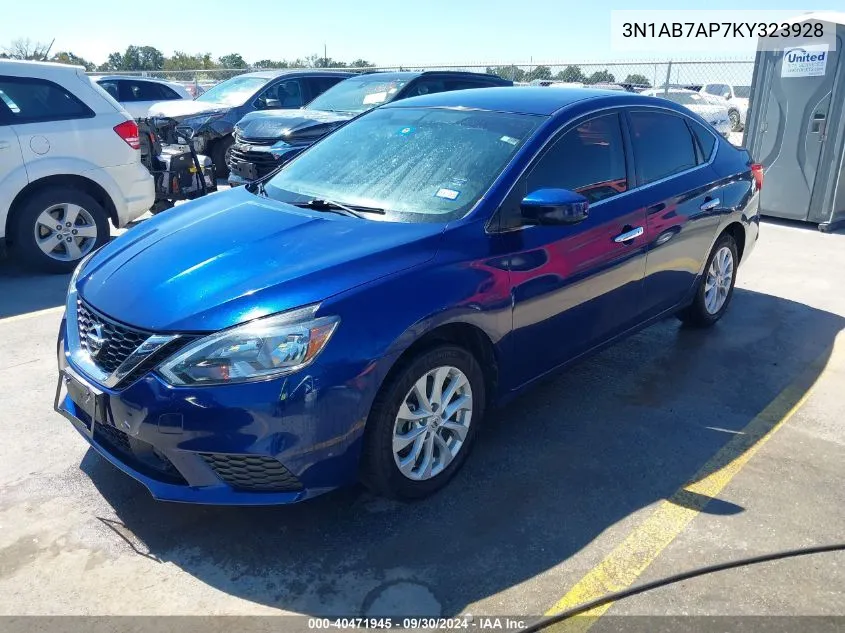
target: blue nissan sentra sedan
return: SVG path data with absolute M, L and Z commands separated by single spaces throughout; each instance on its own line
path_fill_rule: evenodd
M 82 261 L 72 279 L 60 333 L 57 408 L 107 460 L 144 484 L 157 499 L 216 504 L 274 504 L 296 502 L 360 479 L 378 493 L 399 498 L 422 498 L 445 485 L 466 460 L 489 408 L 524 390 L 540 377 L 671 314 L 699 328 L 717 323 L 730 303 L 739 264 L 748 257 L 758 237 L 762 172 L 744 150 L 730 146 L 696 114 L 665 100 L 624 93 L 527 87 L 468 90 L 407 99 L 373 110 L 316 143 L 266 182 L 208 196 L 148 220 Z

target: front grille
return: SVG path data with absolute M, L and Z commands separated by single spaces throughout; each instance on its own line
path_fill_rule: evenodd
M 111 375 L 126 359 L 133 352 L 149 337 L 150 333 L 123 326 L 100 315 L 80 300 L 77 303 L 77 315 L 80 345 L 89 355 L 95 364 L 103 371 Z M 98 326 L 100 330 L 96 333 L 103 341 L 101 346 L 97 349 L 92 346 L 92 339 Z
M 298 479 L 276 460 L 270 457 L 249 455 L 235 455 L 208 453 L 199 454 L 221 479 L 236 490 L 258 492 L 276 492 L 297 491 L 301 490 L 302 486 Z
M 262 177 L 268 174 L 280 165 L 279 159 L 270 152 L 248 151 L 242 146 L 236 144 L 231 147 L 231 151 L 229 155 L 229 167 L 232 168 L 235 163 L 251 163 L 255 165 L 258 177 Z
M 136 470 L 156 479 L 170 483 L 183 484 L 187 483 L 175 467 L 167 458 L 148 443 L 136 438 L 131 438 L 125 433 L 113 426 L 108 424 L 95 423 L 94 438 L 101 446 Z

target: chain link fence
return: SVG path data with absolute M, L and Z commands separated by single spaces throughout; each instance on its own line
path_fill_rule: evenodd
M 667 87 L 697 90 L 705 84 L 729 84 L 735 86 L 750 86 L 754 64 L 754 59 L 709 59 L 711 60 L 576 62 L 509 63 L 421 65 L 403 64 L 362 68 L 323 68 L 319 70 L 336 70 L 370 72 L 391 71 L 459 70 L 494 74 L 519 84 L 543 84 L 562 83 L 607 86 L 611 84 L 630 90 Z M 114 74 L 153 77 L 183 84 L 194 96 L 198 96 L 216 84 L 241 74 L 264 69 L 258 68 L 211 68 L 192 70 L 122 71 L 114 73 L 89 73 L 93 76 Z
M 751 82 L 754 59 L 709 59 L 711 60 L 576 62 L 515 63 L 474 63 L 462 65 L 423 65 L 403 64 L 362 68 L 320 69 L 325 70 L 364 71 L 397 71 L 456 70 L 496 74 L 521 84 L 558 82 L 592 84 L 617 84 L 631 90 L 664 86 L 697 89 L 703 85 L 715 83 L 748 86 Z M 262 69 L 258 68 L 216 69 L 137 71 L 122 71 L 114 73 L 90 73 L 94 75 L 118 74 L 155 77 L 184 84 L 196 95 L 222 81 L 241 74 Z

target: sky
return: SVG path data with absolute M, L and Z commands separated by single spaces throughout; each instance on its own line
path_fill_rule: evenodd
M 666 58 L 665 51 L 626 53 L 610 50 L 611 11 L 627 9 L 678 10 L 682 3 L 667 0 L 632 2 L 617 0 L 590 0 L 578 3 L 565 0 L 315 0 L 308 1 L 270 0 L 247 2 L 216 0 L 174 4 L 173 20 L 166 20 L 168 2 L 149 2 L 149 21 L 144 20 L 143 2 L 39 0 L 36 13 L 28 2 L 4 2 L 0 24 L 0 50 L 19 37 L 48 43 L 55 38 L 52 51 L 70 51 L 98 64 L 104 61 L 110 52 L 124 51 L 129 44 L 155 46 L 168 56 L 177 50 L 189 53 L 210 52 L 214 58 L 237 51 L 249 62 L 265 59 L 294 59 L 322 53 L 325 44 L 328 57 L 348 62 L 360 58 L 381 65 L 463 64 L 478 63 L 597 61 Z M 752 57 L 753 43 L 703 47 L 701 53 L 683 53 L 685 58 Z M 765 0 L 761 8 L 799 13 L 811 10 L 836 9 L 842 1 L 811 5 L 805 0 Z M 737 9 L 737 1 L 709 0 L 695 8 Z

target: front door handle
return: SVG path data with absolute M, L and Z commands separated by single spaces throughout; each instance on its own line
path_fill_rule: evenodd
M 700 209 L 704 211 L 711 210 L 719 206 L 721 202 L 719 198 L 713 198 L 705 201 L 704 203 L 700 205 Z
M 10 145 L 10 143 L 6 141 L 0 141 L 0 149 L 5 149 L 9 147 Z
M 625 243 L 629 242 L 642 235 L 643 235 L 644 231 L 643 227 L 637 227 L 623 233 L 619 235 L 614 238 L 614 242 L 619 243 Z

